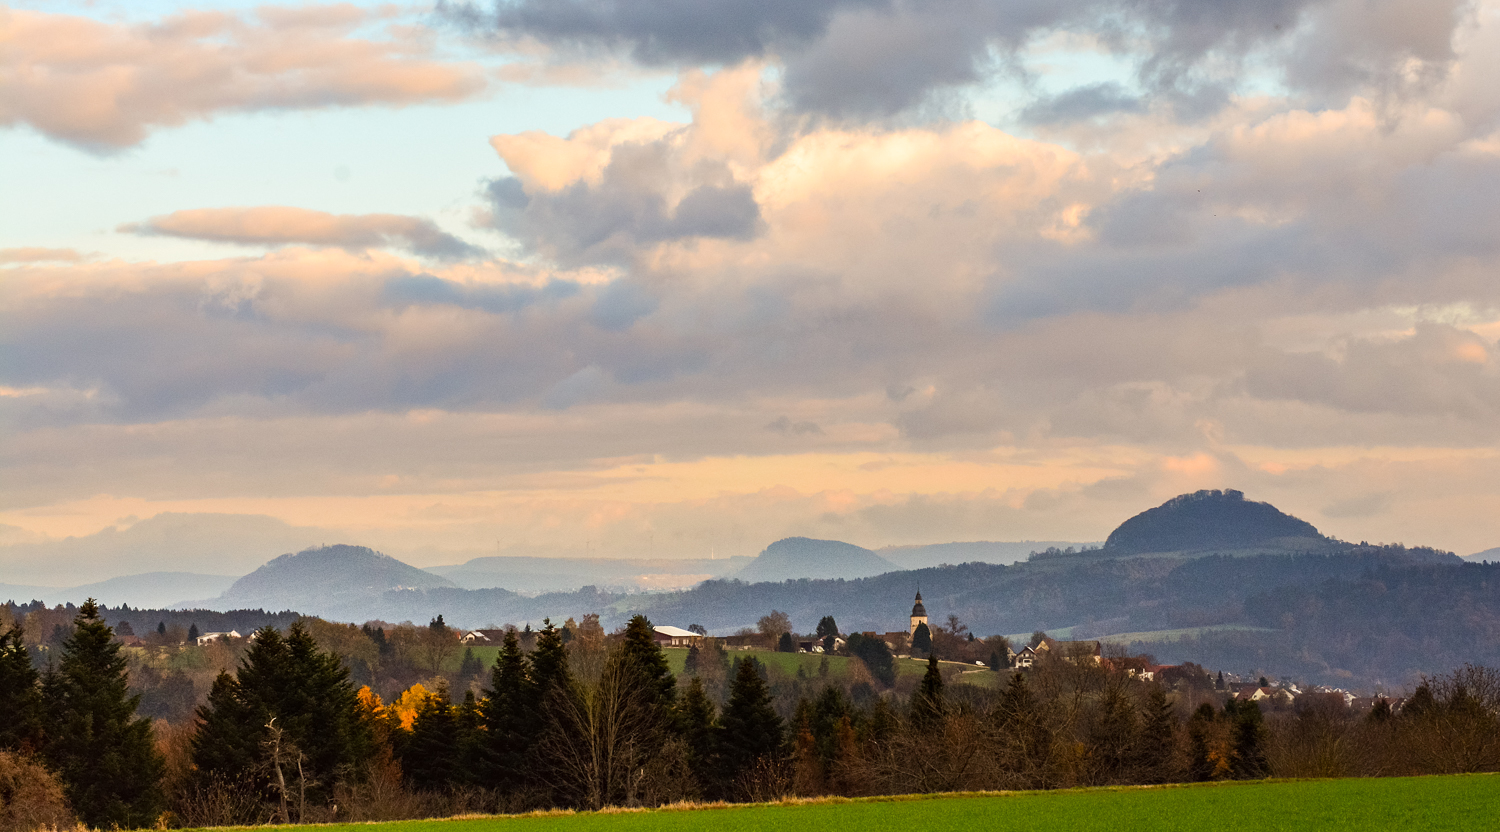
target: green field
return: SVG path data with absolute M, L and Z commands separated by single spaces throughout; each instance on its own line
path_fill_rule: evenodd
M 851 830 L 855 832 L 950 830 L 1093 832 L 1202 832 L 1237 828 L 1259 832 L 1368 832 L 1420 830 L 1493 830 L 1500 827 L 1500 775 L 1462 775 L 1438 777 L 1245 782 L 1179 786 L 972 794 L 853 800 L 834 799 L 796 803 L 640 811 L 491 817 L 326 826 L 320 829 L 353 832 L 605 832 L 728 830 Z
M 728 651 L 731 658 L 752 656 L 768 666 L 775 667 L 789 676 L 794 676 L 800 666 L 808 678 L 816 678 L 823 655 L 806 653 L 784 653 L 760 650 Z M 945 668 L 954 667 L 964 669 L 963 683 L 989 687 L 994 687 L 1000 676 L 988 671 L 981 671 L 973 665 L 941 662 Z M 919 677 L 926 671 L 926 660 L 908 659 L 896 659 L 895 667 L 898 677 L 912 676 Z M 663 651 L 674 674 L 681 676 L 688 651 L 684 648 L 668 648 Z M 843 679 L 849 672 L 849 666 L 854 659 L 842 656 L 829 656 L 829 677 Z M 500 648 L 495 646 L 479 646 L 472 648 L 474 654 L 484 665 L 487 671 L 493 664 Z M 445 663 L 445 669 L 451 672 L 458 670 L 464 652 L 460 650 Z

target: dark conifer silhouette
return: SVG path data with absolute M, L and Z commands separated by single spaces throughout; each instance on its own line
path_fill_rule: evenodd
M 150 722 L 135 715 L 139 697 L 128 695 L 126 664 L 110 627 L 104 623 L 92 598 L 81 606 L 72 634 L 65 639 L 59 666 L 45 678 L 44 691 L 47 727 L 44 756 L 63 784 L 70 803 L 81 821 L 91 826 L 134 828 L 152 825 L 166 805 L 160 784 L 166 767 L 154 744 Z
M 0 633 L 0 750 L 36 751 L 41 740 L 42 722 L 42 704 L 39 686 L 39 675 L 33 667 L 29 653 L 24 643 L 22 627 L 14 627 Z
M 771 761 L 783 756 L 785 749 L 784 723 L 774 710 L 766 684 L 761 678 L 759 662 L 752 656 L 739 661 L 728 700 L 720 720 L 718 741 L 719 771 L 720 783 L 729 788 L 759 761 Z

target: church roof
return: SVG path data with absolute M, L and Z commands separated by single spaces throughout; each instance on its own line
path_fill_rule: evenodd
M 926 617 L 927 615 L 925 608 L 922 602 L 922 598 L 919 590 L 916 595 L 915 602 L 911 615 L 914 617 Z

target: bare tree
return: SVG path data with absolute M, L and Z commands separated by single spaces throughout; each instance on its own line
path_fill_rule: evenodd
M 556 690 L 545 706 L 552 719 L 538 746 L 555 784 L 576 804 L 595 810 L 608 805 L 637 805 L 658 730 L 657 715 L 643 696 L 645 685 L 640 673 L 620 650 L 609 655 L 594 685 L 575 681 L 568 689 Z

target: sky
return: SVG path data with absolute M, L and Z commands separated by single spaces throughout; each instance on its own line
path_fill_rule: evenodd
M 140 570 L 128 552 L 107 546 L 136 527 L 233 536 L 262 561 L 296 543 L 362 543 L 425 566 L 492 554 L 688 557 L 752 555 L 784 535 L 835 538 L 870 547 L 969 540 L 1099 540 L 1129 515 L 1199 488 L 1239 488 L 1346 540 L 1430 545 L 1468 555 L 1500 540 L 1500 0 L 1139 0 L 1133 3 L 945 0 L 528 0 L 264 5 L 230 0 L 12 0 L 0 20 L 0 582 L 94 580 Z M 186 572 L 238 568 L 207 553 L 173 561 Z M 93 540 L 65 569 L 38 552 Z

